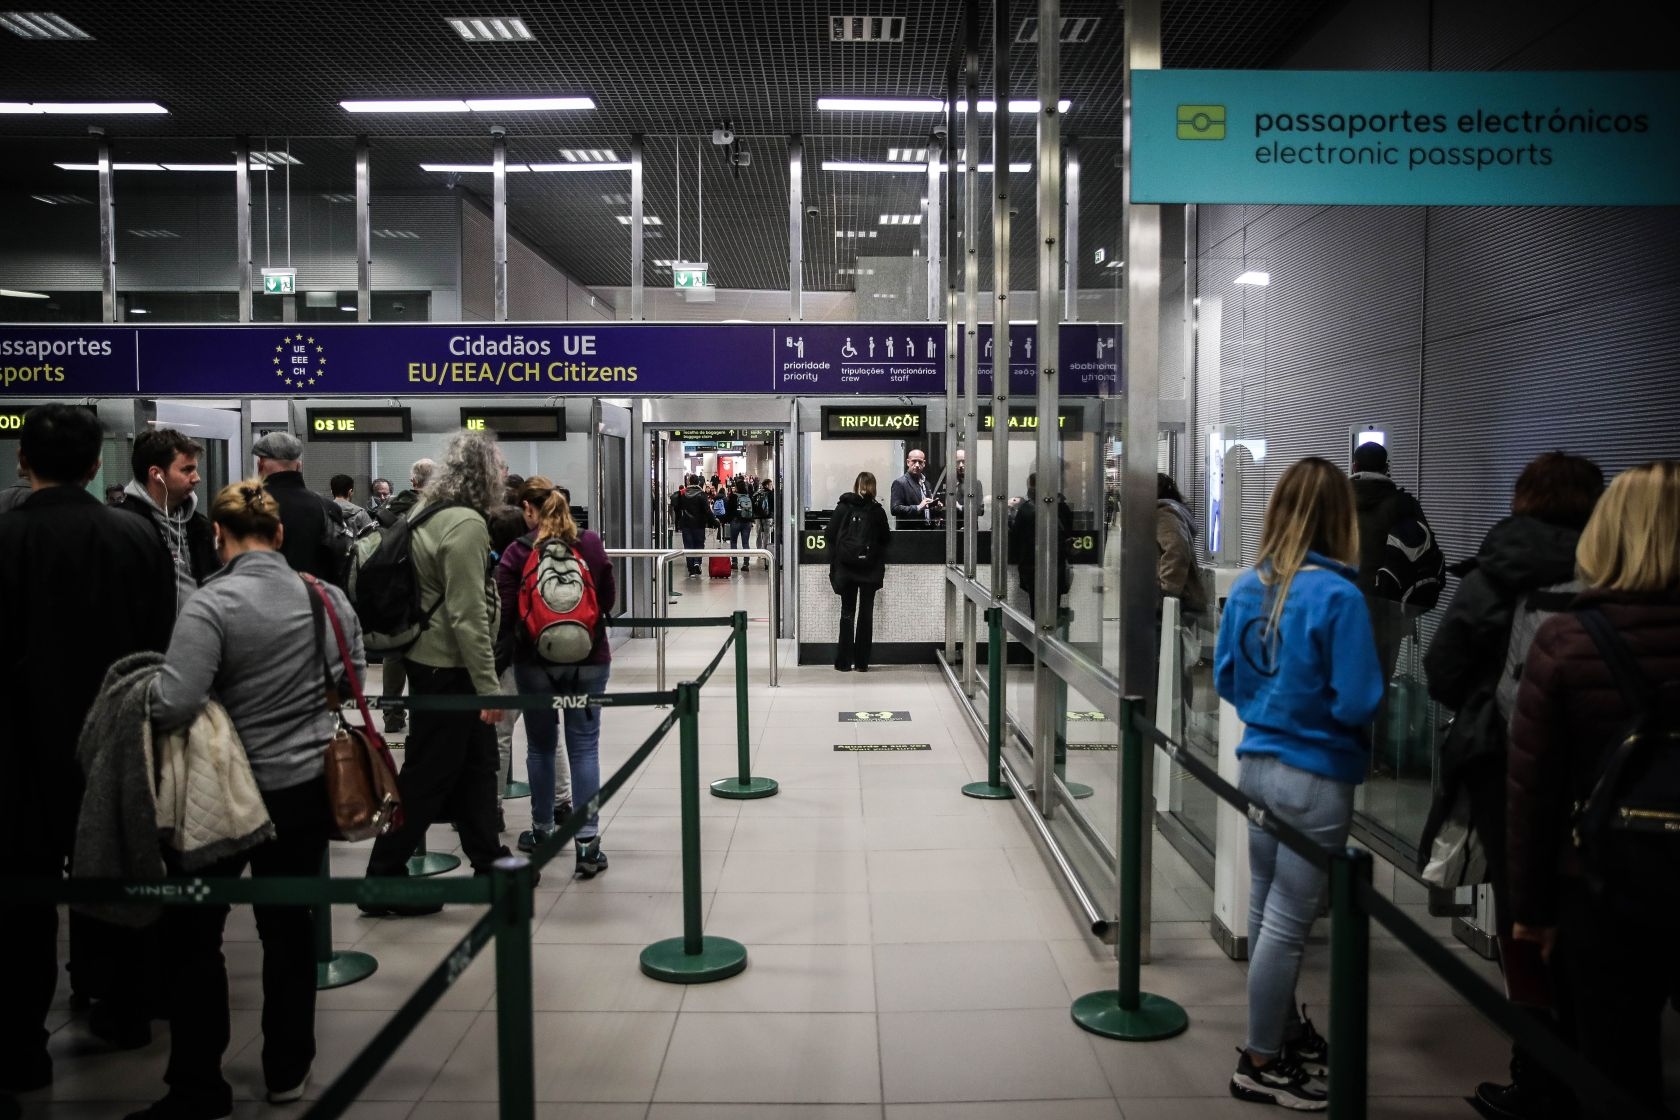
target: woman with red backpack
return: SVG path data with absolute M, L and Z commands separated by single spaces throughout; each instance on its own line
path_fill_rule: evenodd
M 599 535 L 579 530 L 563 492 L 539 478 L 528 480 L 520 498 L 536 515 L 528 549 L 510 548 L 499 563 L 498 586 L 503 588 L 516 572 L 513 641 L 514 676 L 520 692 L 556 695 L 603 694 L 610 674 L 611 649 L 604 623 L 616 599 L 616 579 Z M 518 838 L 520 850 L 534 850 L 552 833 L 560 712 L 546 707 L 525 712 L 533 828 Z M 592 704 L 564 710 L 566 754 L 570 766 L 574 804 L 587 804 L 599 793 L 600 706 Z M 576 836 L 576 877 L 591 878 L 608 868 L 599 844 L 598 819 L 593 815 Z

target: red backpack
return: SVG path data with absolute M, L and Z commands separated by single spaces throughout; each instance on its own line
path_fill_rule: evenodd
M 524 566 L 518 597 L 519 620 L 526 639 L 540 660 L 554 664 L 573 664 L 583 661 L 592 650 L 600 615 L 593 575 L 577 550 L 554 538 L 535 544 Z

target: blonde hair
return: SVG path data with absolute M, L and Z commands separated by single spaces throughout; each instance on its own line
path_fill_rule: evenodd
M 1577 567 L 1582 580 L 1594 588 L 1635 592 L 1660 592 L 1680 589 L 1680 460 L 1662 460 L 1635 466 L 1617 477 L 1608 487 L 1584 529 L 1577 548 Z
M 554 483 L 546 477 L 538 475 L 527 478 L 517 492 L 517 499 L 520 504 L 530 504 L 539 514 L 548 497 L 556 488 Z
M 854 483 L 854 492 L 861 496 L 873 499 L 877 496 L 877 482 L 875 476 L 871 473 L 866 471 L 859 473 Z
M 1309 550 L 1354 567 L 1358 562 L 1358 529 L 1356 507 L 1350 482 L 1340 468 L 1324 458 L 1310 457 L 1291 465 L 1281 476 L 1267 504 L 1256 569 L 1262 584 L 1270 590 L 1269 629 L 1273 636 L 1279 635 L 1279 624 L 1292 581 L 1305 564 Z
M 576 545 L 581 531 L 572 516 L 566 496 L 557 488 L 553 488 L 540 507 L 537 531 L 539 539 L 555 538 L 570 546 Z M 528 480 L 526 490 L 530 489 L 532 481 Z
M 228 484 L 216 496 L 210 506 L 209 519 L 231 537 L 242 540 L 254 536 L 272 544 L 278 534 L 281 522 L 278 502 L 264 487 L 260 479 L 248 479 Z

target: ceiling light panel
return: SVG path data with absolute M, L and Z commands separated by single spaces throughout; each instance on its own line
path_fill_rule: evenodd
M 906 226 L 920 226 L 923 221 L 923 214 L 884 214 L 879 217 L 878 225 Z
M 344 110 L 353 113 L 403 113 L 418 114 L 480 112 L 565 111 L 595 109 L 593 98 L 577 96 L 561 97 L 452 99 L 416 100 L 344 100 L 339 103 Z
M 473 174 L 492 174 L 495 170 L 493 164 L 436 163 L 422 162 L 419 167 L 424 171 L 442 173 Z M 509 162 L 504 166 L 507 173 L 522 173 L 531 170 L 527 164 Z
M 559 153 L 564 161 L 574 163 L 586 163 L 619 162 L 619 157 L 613 149 L 592 148 L 588 149 L 560 149 Z
M 837 43 L 903 43 L 907 22 L 903 17 L 889 16 L 838 15 L 828 17 L 828 40 Z
M 166 229 L 154 228 L 146 229 L 130 229 L 126 231 L 139 238 L 151 240 L 180 239 L 180 233 Z
M 25 40 L 49 41 L 92 40 L 93 37 L 56 13 L 45 12 L 0 11 L 0 25 Z
M 872 239 L 878 237 L 878 230 L 835 230 L 835 237 L 838 239 Z
M 92 116 L 115 115 L 144 115 L 167 114 L 168 110 L 154 102 L 0 102 L 0 115 L 85 115 Z
M 262 152 L 251 152 L 250 158 L 253 165 L 259 164 L 276 167 L 301 165 L 302 161 L 284 151 L 264 151 Z
M 895 148 L 888 148 L 888 162 L 926 163 L 927 151 L 926 147 L 912 148 Z
M 355 195 L 343 192 L 326 192 L 318 196 L 329 203 L 338 204 L 353 204 L 356 200 Z
M 643 220 L 644 226 L 659 226 L 663 225 L 663 220 L 660 216 L 654 215 L 644 215 Z M 616 215 L 616 220 L 622 225 L 627 226 L 631 224 L 631 217 L 628 215 Z
M 387 240 L 398 240 L 417 241 L 421 239 L 419 234 L 415 231 L 384 228 L 378 228 L 371 231 L 374 237 Z
M 632 168 L 629 162 L 580 162 L 574 163 L 562 162 L 560 163 L 533 163 L 528 165 L 530 171 L 537 172 L 595 172 L 628 171 Z
M 50 205 L 91 205 L 93 200 L 78 194 L 38 194 L 30 196 L 32 199 Z
M 1089 43 L 1101 21 L 1101 17 L 1063 17 L 1060 21 L 1060 39 L 1061 43 L 1080 44 Z M 1038 42 L 1038 17 L 1027 17 L 1018 28 L 1015 41 L 1024 44 L 1033 44 Z
M 464 41 L 478 43 L 513 43 L 534 41 L 534 37 L 522 19 L 511 17 L 451 17 L 446 21 Z

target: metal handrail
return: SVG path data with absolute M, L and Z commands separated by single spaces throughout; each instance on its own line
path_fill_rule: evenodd
M 674 560 L 694 556 L 725 556 L 737 559 L 763 558 L 767 561 L 771 578 L 768 589 L 769 651 L 770 688 L 779 687 L 779 614 L 776 603 L 776 586 L 781 573 L 776 555 L 771 549 L 689 549 L 627 548 L 605 550 L 608 557 L 650 558 L 655 560 L 655 593 L 657 600 L 657 617 L 662 620 L 668 616 L 669 596 L 667 590 L 669 583 L 668 565 Z M 658 626 L 656 630 L 656 687 L 664 692 L 666 675 L 666 626 Z

